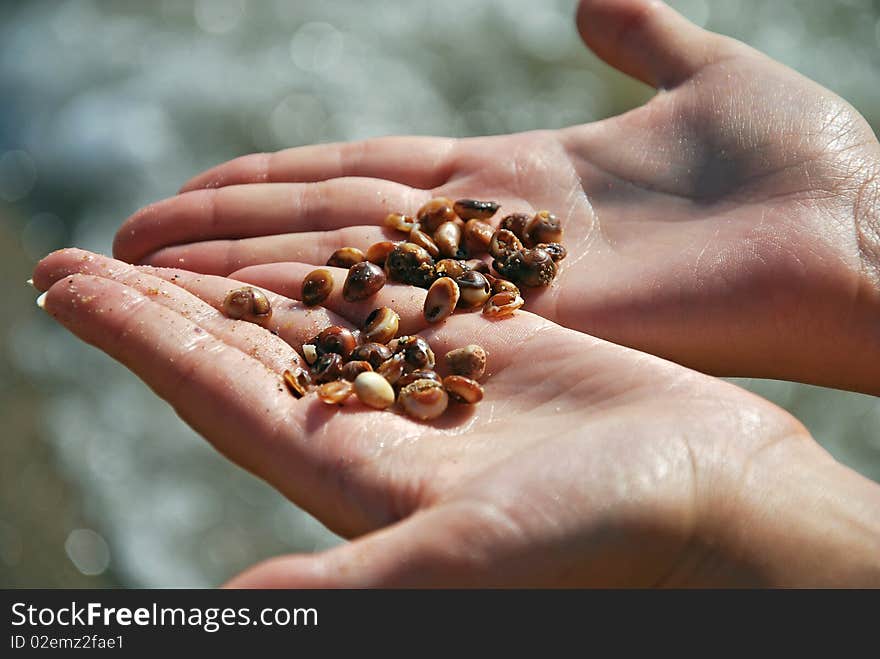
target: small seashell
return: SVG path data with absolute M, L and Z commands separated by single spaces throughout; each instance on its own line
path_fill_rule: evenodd
M 325 265 L 342 268 L 349 268 L 366 260 L 364 253 L 360 249 L 351 247 L 343 247 L 335 251 L 328 260 Z
M 376 372 L 384 377 L 392 385 L 398 381 L 404 373 L 406 364 L 403 354 L 395 354 L 377 367 Z
M 517 284 L 529 287 L 541 287 L 548 286 L 556 276 L 557 272 L 556 263 L 548 252 L 539 248 L 532 249 L 522 249 L 509 256 L 503 265 L 504 274 Z
M 329 404 L 342 404 L 354 391 L 352 382 L 345 380 L 336 380 L 320 385 L 317 390 L 317 395 L 322 402 Z
M 519 288 L 514 284 L 508 280 L 490 275 L 485 275 L 490 282 L 492 295 L 502 292 L 511 292 L 518 296 L 521 294 Z
M 484 394 L 483 388 L 479 383 L 472 379 L 458 375 L 449 375 L 443 379 L 443 385 L 449 396 L 453 400 L 457 402 L 473 405 L 481 401 Z
M 356 360 L 369 362 L 375 371 L 381 364 L 391 358 L 393 351 L 386 346 L 375 342 L 368 342 L 357 347 L 351 354 L 351 359 Z
M 343 287 L 343 296 L 346 301 L 353 302 L 369 298 L 380 290 L 386 284 L 386 276 L 382 269 L 375 264 L 368 261 L 361 261 L 350 268 Z
M 376 372 L 368 371 L 359 374 L 353 384 L 354 391 L 359 400 L 366 405 L 378 409 L 385 409 L 394 403 L 395 397 L 394 391 L 391 385 L 383 376 Z
M 454 280 L 448 277 L 441 277 L 434 281 L 427 293 L 424 304 L 423 312 L 426 321 L 430 323 L 437 323 L 450 316 L 458 303 L 460 295 L 459 287 Z
M 449 351 L 445 356 L 445 361 L 448 368 L 452 374 L 463 376 L 475 381 L 481 379 L 485 373 L 487 358 L 486 350 L 477 344 L 471 344 L 467 346 Z
M 432 199 L 423 205 L 418 211 L 416 215 L 418 221 L 422 226 L 423 230 L 431 234 L 444 222 L 452 221 L 458 218 L 453 208 L 454 204 L 451 200 L 445 197 L 438 197 Z
M 398 397 L 398 401 L 406 414 L 420 420 L 430 420 L 439 417 L 448 407 L 449 397 L 442 384 L 432 379 L 420 379 L 402 388 Z
M 550 243 L 540 243 L 536 245 L 536 249 L 542 249 L 548 253 L 555 262 L 563 261 L 567 254 L 567 249 L 560 243 L 552 242 Z
M 324 269 L 317 269 L 308 274 L 304 279 L 302 285 L 301 300 L 308 306 L 314 306 L 319 304 L 325 300 L 330 294 L 334 287 L 334 282 L 331 271 Z
M 312 382 L 307 370 L 300 368 L 296 368 L 292 370 L 285 370 L 283 374 L 283 379 L 286 386 L 292 395 L 297 398 L 301 398 L 306 395 L 308 386 Z
M 434 368 L 435 364 L 435 356 L 428 343 L 425 339 L 417 335 L 400 337 L 393 349 L 395 353 L 403 354 L 406 364 L 410 367 L 415 369 L 428 368 Z
M 512 314 L 524 305 L 524 300 L 517 294 L 510 292 L 501 292 L 492 296 L 483 307 L 483 314 L 489 317 L 498 318 L 508 316 Z
M 363 330 L 363 336 L 367 341 L 383 344 L 391 340 L 397 333 L 399 326 L 399 315 L 393 310 L 388 307 L 381 307 L 372 311 L 367 317 L 364 323 Z
M 392 213 L 387 215 L 384 221 L 385 226 L 408 234 L 412 230 L 416 223 L 416 219 L 414 217 L 396 213 Z
M 425 250 L 434 260 L 440 256 L 440 249 L 433 239 L 426 233 L 418 229 L 413 229 L 409 235 L 408 241 L 413 244 L 417 245 Z
M 514 253 L 522 249 L 522 244 L 516 235 L 512 232 L 506 229 L 499 229 L 493 234 L 489 248 L 489 252 L 494 259 L 503 262 Z
M 390 252 L 385 263 L 385 272 L 389 280 L 410 284 L 427 289 L 436 277 L 433 259 L 423 247 L 410 243 L 400 243 Z
M 333 325 L 323 330 L 316 338 L 314 344 L 319 356 L 329 353 L 335 353 L 340 355 L 344 359 L 348 359 L 353 351 L 357 346 L 357 340 L 352 331 L 340 326 Z
M 454 259 L 446 258 L 437 262 L 435 266 L 435 271 L 438 277 L 448 277 L 454 279 L 456 279 L 464 273 L 468 269 L 462 261 Z
M 347 362 L 342 368 L 341 375 L 344 380 L 354 381 L 359 374 L 368 371 L 373 371 L 371 364 L 367 361 L 356 360 Z
M 523 213 L 514 213 L 503 218 L 500 223 L 498 228 L 511 231 L 520 241 L 525 240 L 526 234 L 526 226 L 532 221 L 533 217 Z
M 440 255 L 449 258 L 460 258 L 462 255 L 460 250 L 462 231 L 458 224 L 454 222 L 445 222 L 437 227 L 433 234 L 434 242 L 439 250 Z
M 272 310 L 268 298 L 261 290 L 249 286 L 232 290 L 227 293 L 222 304 L 222 311 L 228 318 L 246 320 L 252 322 L 262 322 L 271 317 Z
M 548 211 L 543 210 L 537 212 L 525 228 L 525 233 L 523 237 L 523 241 L 526 246 L 532 246 L 542 243 L 562 243 L 563 232 L 560 221 L 555 215 Z
M 365 255 L 367 260 L 379 266 L 384 266 L 386 260 L 388 255 L 398 243 L 390 241 L 381 241 L 370 246 Z
M 436 371 L 429 369 L 417 369 L 405 374 L 395 383 L 395 387 L 399 389 L 412 383 L 420 379 L 430 379 L 442 383 L 442 379 Z
M 316 382 L 321 383 L 327 382 L 341 378 L 342 373 L 343 361 L 342 357 L 336 353 L 327 353 L 320 356 L 316 361 L 312 368 L 313 377 Z
M 460 199 L 454 202 L 453 209 L 456 214 L 464 220 L 478 219 L 479 220 L 486 220 L 492 217 L 501 206 L 496 202 L 490 201 L 481 201 L 469 199 Z
M 458 301 L 458 307 L 464 309 L 475 309 L 483 306 L 491 295 L 491 286 L 486 276 L 481 273 L 474 270 L 469 270 L 456 279 L 457 284 L 460 292 L 460 297 Z
M 494 231 L 491 225 L 478 219 L 471 219 L 466 222 L 464 233 L 464 237 L 474 253 L 482 253 L 488 251 Z

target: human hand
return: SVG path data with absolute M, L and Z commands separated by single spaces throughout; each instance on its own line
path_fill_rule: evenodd
M 295 301 L 269 293 L 274 312 L 265 327 L 227 318 L 217 310 L 235 281 L 183 271 L 136 267 L 73 248 L 51 254 L 38 265 L 33 277 L 46 311 L 73 333 L 124 363 L 176 409 L 180 416 L 229 458 L 260 476 L 341 535 L 359 539 L 321 554 L 279 558 L 254 568 L 231 583 L 238 586 L 335 587 L 390 586 L 835 585 L 880 583 L 880 498 L 877 486 L 836 463 L 782 410 L 734 386 L 653 357 L 569 330 L 527 312 L 496 322 L 477 314 L 459 314 L 423 333 L 438 354 L 477 340 L 490 354 L 485 399 L 475 407 L 457 406 L 435 423 L 421 423 L 393 413 L 369 410 L 352 399 L 341 408 L 320 403 L 313 394 L 297 401 L 284 388 L 279 374 L 295 359 L 293 350 L 330 323 L 359 323 L 373 306 L 392 303 L 401 310 L 401 333 L 421 330 L 420 289 L 390 284 L 368 302 L 346 303 L 337 292 L 326 301 L 331 310 L 307 309 Z
M 379 226 L 388 211 L 412 212 L 433 195 L 495 199 L 506 212 L 551 209 L 563 219 L 569 253 L 554 287 L 528 292 L 526 308 L 556 323 L 669 358 L 711 374 L 783 378 L 879 393 L 880 344 L 877 340 L 880 197 L 880 146 L 864 119 L 842 99 L 745 45 L 695 27 L 665 5 L 647 0 L 584 0 L 578 13 L 578 26 L 587 44 L 610 64 L 661 90 L 648 104 L 621 116 L 571 129 L 475 139 L 387 138 L 358 143 L 311 146 L 241 158 L 197 176 L 175 197 L 147 207 L 128 220 L 117 235 L 114 252 L 121 259 L 226 275 L 246 266 L 289 260 L 321 265 L 335 248 L 348 245 L 364 248 L 379 239 L 398 238 Z

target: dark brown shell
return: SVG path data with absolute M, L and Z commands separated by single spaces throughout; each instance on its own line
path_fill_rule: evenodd
M 423 248 L 411 243 L 403 243 L 394 247 L 388 256 L 385 265 L 385 272 L 388 279 L 421 287 L 427 289 L 436 277 L 433 258 Z
M 323 269 L 318 269 L 309 273 L 304 279 L 302 285 L 301 300 L 308 306 L 314 306 L 319 304 L 325 300 L 330 294 L 334 287 L 334 282 L 332 274 L 329 270 Z
M 478 219 L 479 220 L 486 220 L 492 217 L 501 206 L 496 202 L 490 201 L 481 201 L 470 199 L 459 199 L 453 204 L 453 209 L 458 216 L 464 220 Z
M 353 302 L 366 299 L 377 293 L 386 284 L 386 276 L 382 269 L 377 265 L 368 261 L 363 261 L 350 268 L 343 287 L 343 296 L 346 301 Z

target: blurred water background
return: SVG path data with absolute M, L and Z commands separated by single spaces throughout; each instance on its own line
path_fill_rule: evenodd
M 25 0 L 0 2 L 0 265 L 6 303 L 0 323 L 0 586 L 208 586 L 220 582 L 258 560 L 284 552 L 319 550 L 340 541 L 257 479 L 221 459 L 128 371 L 66 333 L 34 308 L 34 291 L 23 284 L 37 258 L 56 248 L 73 245 L 107 253 L 117 225 L 139 206 L 170 195 L 196 171 L 241 154 L 302 144 L 392 134 L 478 135 L 563 126 L 608 117 L 648 99 L 651 91 L 610 70 L 582 47 L 573 24 L 574 0 L 317 1 L 273 0 Z M 770 2 L 763 0 L 683 0 L 671 3 L 699 24 L 746 41 L 844 96 L 878 128 L 880 121 L 880 2 L 869 0 Z M 793 412 L 837 458 L 880 481 L 880 401 L 870 397 L 778 382 L 739 381 Z

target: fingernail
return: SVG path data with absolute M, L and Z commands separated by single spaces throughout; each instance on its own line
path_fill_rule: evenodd
M 32 278 L 30 278 L 26 280 L 26 283 L 31 286 L 34 286 L 34 283 Z
M 49 291 L 46 291 L 39 295 L 36 299 L 36 304 L 39 308 L 44 309 L 45 309 L 45 302 L 48 292 Z

